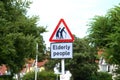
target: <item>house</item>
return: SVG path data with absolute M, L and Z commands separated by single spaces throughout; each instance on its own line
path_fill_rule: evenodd
M 25 66 L 21 71 L 21 73 L 26 73 L 31 71 L 35 71 L 35 63 L 36 65 L 35 60 L 32 59 L 28 61 L 27 62 L 25 65 Z M 44 67 L 45 63 L 49 60 L 46 59 L 40 62 L 37 62 L 37 70 L 40 71 L 44 70 L 45 68 Z
M 104 51 L 105 50 L 99 49 L 98 52 L 99 61 L 98 62 L 99 69 L 98 70 L 99 72 L 103 71 L 101 72 L 107 72 L 113 75 L 112 78 L 113 76 L 113 80 L 114 80 L 115 75 L 113 71 L 116 69 L 116 65 L 108 64 L 105 59 L 104 59 L 102 55 Z
M 38 62 L 37 63 L 37 69 L 36 67 L 35 63 L 36 64 L 34 59 L 29 59 L 31 60 L 28 60 L 26 64 L 25 64 L 23 69 L 22 69 L 20 73 L 20 77 L 23 77 L 26 73 L 37 70 L 38 71 L 42 71 L 46 69 L 44 67 L 45 63 L 49 60 L 46 59 L 42 61 Z M 18 79 L 18 75 L 17 74 L 13 77 L 16 79 Z
M 35 71 L 35 60 L 32 59 L 30 60 L 25 64 L 23 68 L 20 72 L 20 77 L 22 77 L 27 73 L 31 71 Z M 10 75 L 10 72 L 5 64 L 2 64 L 0 67 L 0 76 L 5 75 Z M 40 71 L 45 70 L 44 66 L 45 64 L 48 60 L 46 59 L 40 62 L 37 62 L 37 70 Z M 18 75 L 17 74 L 13 77 L 16 79 L 18 79 Z

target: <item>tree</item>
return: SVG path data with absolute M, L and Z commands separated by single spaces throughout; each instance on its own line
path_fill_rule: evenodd
M 4 64 L 7 65 L 10 70 L 12 74 L 17 73 L 21 70 L 25 63 L 25 60 L 31 58 L 35 58 L 36 50 L 36 43 L 38 43 L 38 47 L 39 52 L 43 53 L 45 48 L 44 39 L 43 41 L 43 36 L 41 34 L 47 30 L 44 27 L 40 26 L 37 25 L 38 18 L 37 17 L 39 16 L 34 16 L 32 17 L 26 16 L 27 12 L 27 8 L 28 9 L 31 2 L 27 0 L 21 1 L 23 0 L 1 0 L 0 3 L 0 37 L 1 37 L 0 40 L 0 64 Z
M 88 29 L 89 31 L 89 37 L 88 35 L 91 44 L 95 46 L 94 47 L 98 48 L 102 48 L 106 46 L 107 43 L 109 43 L 109 40 L 107 39 L 107 35 L 112 32 L 113 32 L 112 26 L 111 28 L 109 25 L 108 17 L 104 16 L 95 16 L 89 25 L 90 26 L 92 26 Z
M 96 74 L 97 70 L 97 66 L 95 62 L 96 56 L 95 58 L 96 53 L 95 55 L 96 51 L 92 48 L 93 47 L 89 45 L 89 40 L 86 38 L 81 38 L 83 39 L 75 37 L 75 40 L 73 44 L 73 53 L 74 51 L 73 56 L 73 58 L 71 59 L 66 60 L 66 69 L 70 70 L 71 74 L 72 72 L 73 80 L 90 80 L 91 76 L 94 74 Z
M 97 17 L 97 18 L 94 22 L 93 21 L 91 25 L 89 38 L 91 38 L 91 42 L 95 42 L 94 43 L 93 45 L 96 46 L 97 44 L 97 47 L 101 47 L 101 45 L 103 49 L 104 47 L 104 50 L 105 56 L 104 56 L 108 62 L 114 64 L 118 65 L 118 67 L 116 71 L 119 74 L 120 59 L 119 56 L 120 58 L 120 40 L 119 42 L 120 38 L 120 26 L 119 28 L 120 24 L 120 13 L 119 15 L 120 9 L 120 5 L 116 6 L 115 7 L 110 9 L 106 15 L 104 16 L 103 17 L 101 16 Z M 103 18 L 102 20 L 101 17 Z M 96 35 L 98 36 L 95 36 Z

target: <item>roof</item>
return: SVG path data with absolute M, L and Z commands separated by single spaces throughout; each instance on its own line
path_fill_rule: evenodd
M 4 75 L 6 73 L 7 69 L 7 68 L 3 63 L 0 67 L 0 75 Z

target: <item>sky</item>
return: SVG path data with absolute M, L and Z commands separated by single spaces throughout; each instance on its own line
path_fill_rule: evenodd
M 30 6 L 30 9 L 28 11 L 28 15 L 31 16 L 37 15 L 40 18 L 37 25 L 47 27 L 48 32 L 42 34 L 45 41 L 47 47 L 50 47 L 50 44 L 49 39 L 57 25 L 60 19 L 63 18 L 70 30 L 73 35 L 74 33 L 77 37 L 82 38 L 86 36 L 87 35 L 87 31 L 90 26 L 87 26 L 90 22 L 92 18 L 97 15 L 101 16 L 106 14 L 107 13 L 109 9 L 113 8 L 114 6 L 119 4 L 120 2 L 120 0 L 30 0 L 33 2 Z

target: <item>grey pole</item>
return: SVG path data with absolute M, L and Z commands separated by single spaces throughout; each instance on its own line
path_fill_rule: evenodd
M 36 58 L 35 62 L 36 60 L 35 67 L 35 80 L 37 80 L 37 68 L 38 56 L 38 42 L 36 45 Z

